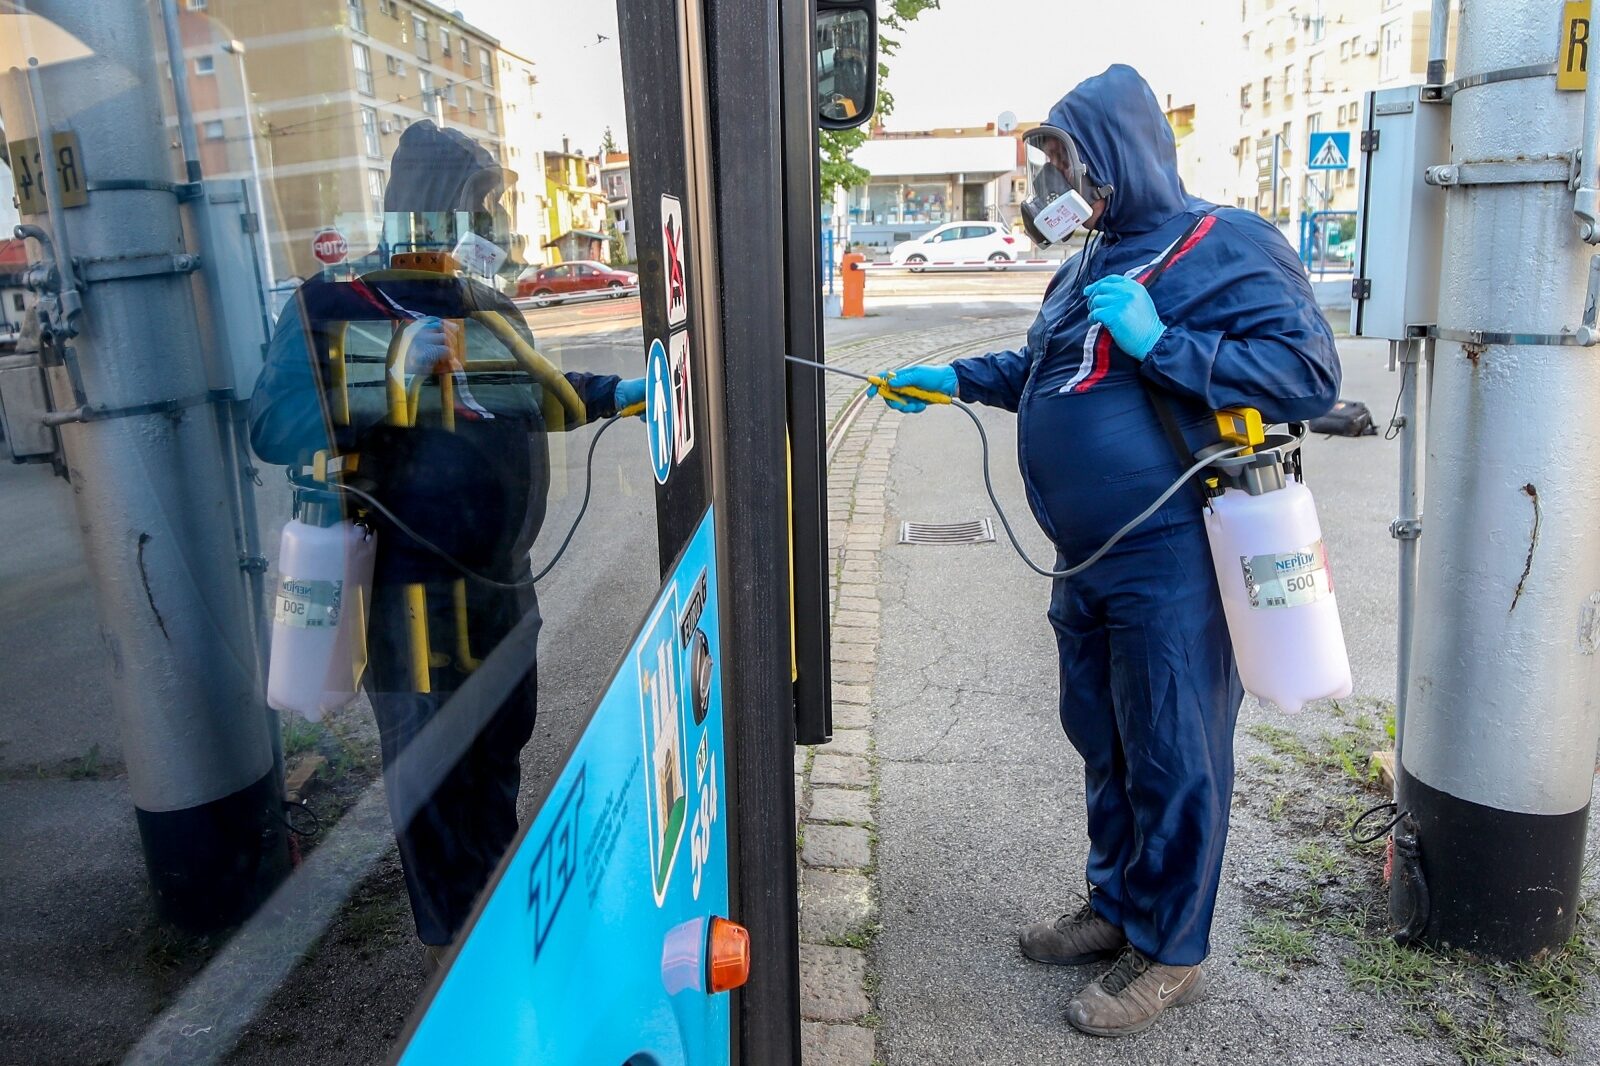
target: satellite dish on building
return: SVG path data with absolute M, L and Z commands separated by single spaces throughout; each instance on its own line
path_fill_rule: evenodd
M 1018 122 L 1016 115 L 1012 112 L 1008 110 L 1000 113 L 997 122 L 997 128 L 1000 133 L 1004 134 L 1008 134 L 1012 132 L 1017 128 Z

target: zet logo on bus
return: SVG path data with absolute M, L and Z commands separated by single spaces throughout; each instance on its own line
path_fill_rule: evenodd
M 647 364 L 645 401 L 650 453 L 654 476 L 658 484 L 665 484 L 671 471 L 676 439 L 674 423 L 675 409 L 669 360 L 664 344 L 657 338 L 652 343 Z

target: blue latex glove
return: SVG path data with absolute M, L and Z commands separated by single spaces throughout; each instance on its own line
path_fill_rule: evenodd
M 646 393 L 645 379 L 641 378 L 623 379 L 618 382 L 615 388 L 613 401 L 615 411 L 620 412 L 636 404 L 644 403 Z
M 1087 286 L 1084 291 L 1089 300 L 1089 318 L 1109 331 L 1118 346 L 1134 359 L 1142 361 L 1159 340 L 1167 327 L 1159 319 L 1153 303 L 1145 287 L 1133 279 L 1120 275 L 1109 275 Z
M 956 397 L 958 392 L 958 378 L 955 369 L 948 365 L 921 365 L 883 373 L 877 376 L 885 378 L 893 386 L 905 386 Z M 885 402 L 891 407 L 904 413 L 918 413 L 926 409 L 927 403 L 915 400 L 900 401 L 886 398 Z M 878 388 L 873 385 L 869 390 L 869 395 L 879 396 Z
M 413 376 L 432 374 L 438 365 L 450 355 L 449 335 L 447 327 L 441 319 L 430 316 L 420 319 L 411 336 L 405 359 L 405 372 L 408 383 Z

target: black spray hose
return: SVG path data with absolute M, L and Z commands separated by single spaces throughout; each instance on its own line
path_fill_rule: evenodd
M 515 590 L 535 585 L 550 573 L 566 552 L 586 512 L 592 495 L 594 458 L 597 445 L 607 430 L 624 416 L 616 415 L 602 423 L 591 440 L 585 462 L 585 488 L 578 512 L 553 556 L 544 568 L 530 578 L 512 582 L 500 581 L 471 569 L 410 527 L 371 494 L 349 485 L 331 483 L 314 485 L 319 489 L 332 489 L 355 497 L 383 516 L 399 530 L 467 578 L 492 588 Z
M 1041 576 L 1048 578 L 1069 578 L 1085 571 L 1099 561 L 1124 538 L 1151 517 L 1187 484 L 1190 479 L 1218 461 L 1249 451 L 1249 446 L 1228 447 L 1209 453 L 1190 467 L 1144 510 L 1119 529 L 1103 544 L 1081 563 L 1063 570 L 1050 570 L 1038 565 L 1023 548 L 998 497 L 992 481 L 990 443 L 981 420 L 971 406 L 957 398 L 951 397 L 949 403 L 967 416 L 976 428 L 981 443 L 983 476 L 986 493 L 1015 552 L 1028 567 Z M 874 385 L 883 385 L 881 379 L 834 366 L 786 354 L 785 359 L 795 364 L 864 381 Z

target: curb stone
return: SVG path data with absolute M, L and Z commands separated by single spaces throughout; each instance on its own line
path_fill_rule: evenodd
M 892 530 L 887 515 L 886 490 L 900 419 L 879 403 L 863 407 L 837 447 L 829 471 L 828 499 L 833 647 L 834 736 L 831 744 L 797 752 L 796 816 L 800 839 L 800 899 L 802 1054 L 803 1066 L 874 1066 L 879 1063 L 867 949 L 878 926 L 878 900 L 874 877 L 876 768 L 872 736 L 872 694 L 882 613 L 879 593 L 880 555 Z M 907 353 L 943 350 L 966 343 L 979 351 L 997 340 L 1005 319 L 989 319 L 965 325 L 899 333 L 841 346 L 828 354 L 831 363 L 866 373 L 908 362 Z M 830 374 L 825 383 L 829 427 L 862 384 Z M 1020 334 L 1027 326 L 1023 320 L 1013 330 Z

